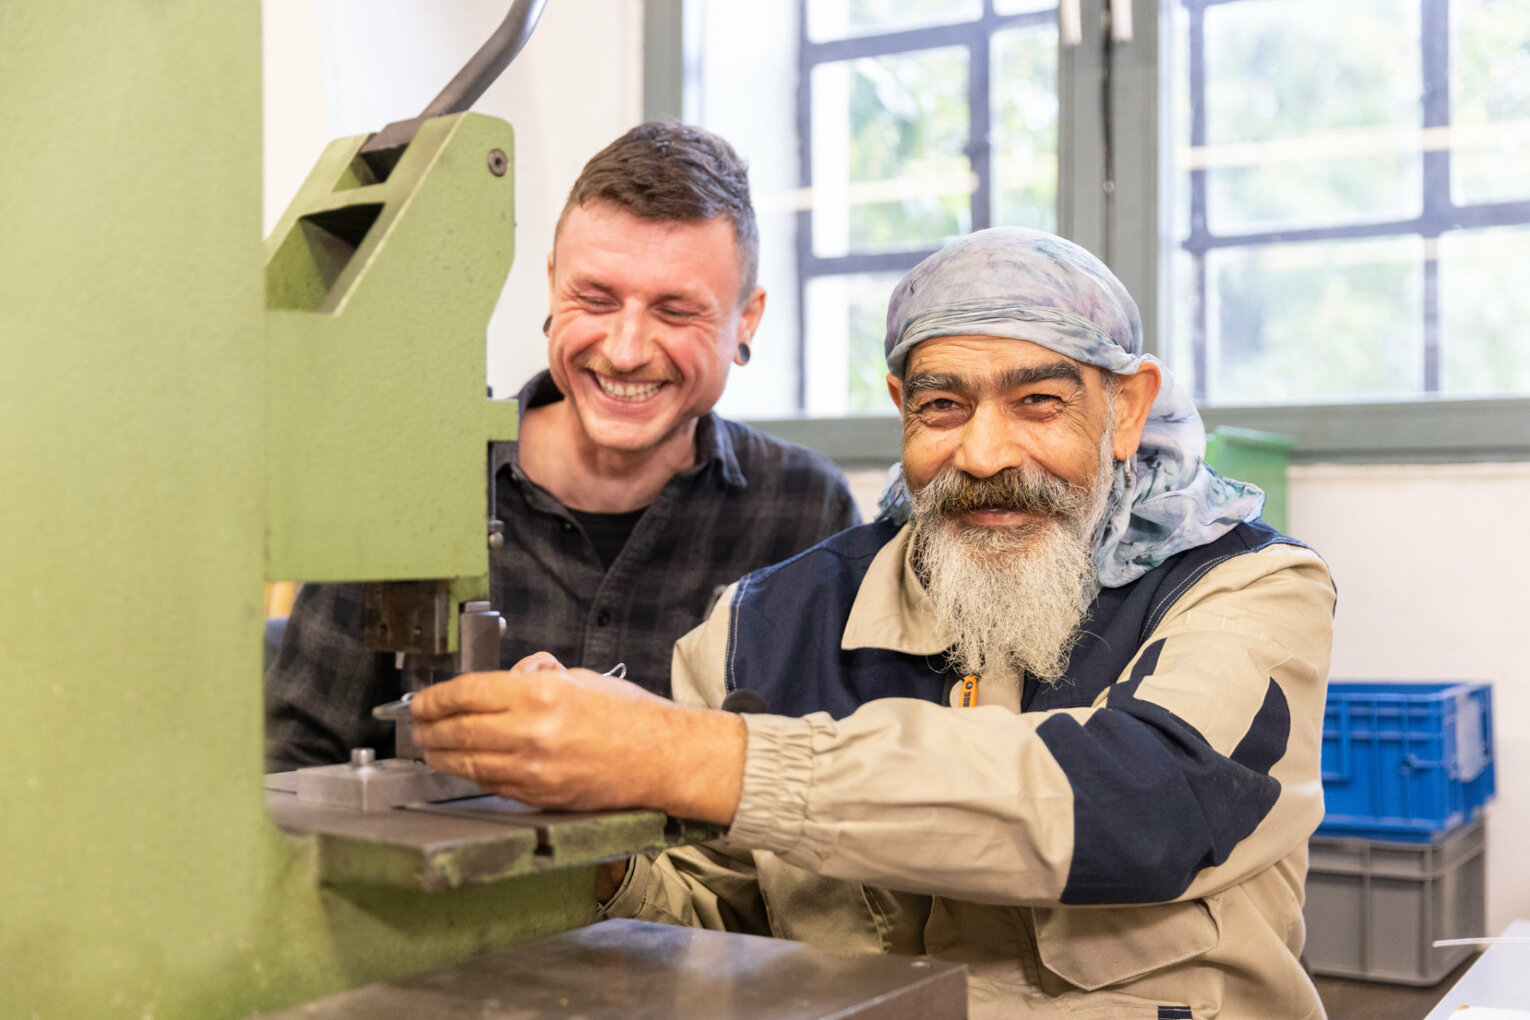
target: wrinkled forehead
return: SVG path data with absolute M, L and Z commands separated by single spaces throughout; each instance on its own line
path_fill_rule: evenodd
M 885 349 L 890 372 L 902 378 L 909 352 L 922 341 L 943 336 L 975 335 L 1031 341 L 1077 361 L 1120 373 L 1135 372 L 1141 353 L 1141 324 L 1134 301 L 1107 267 L 1084 249 L 1057 236 L 1022 228 L 995 228 L 959 238 L 915 267 L 897 286 L 889 303 Z
M 1029 341 L 979 335 L 961 335 L 933 338 L 913 348 L 905 362 L 904 383 L 906 389 L 931 385 L 932 381 L 944 387 L 965 389 L 998 388 L 1046 380 L 1072 381 L 1082 385 L 1085 379 L 1101 377 L 1101 370 Z

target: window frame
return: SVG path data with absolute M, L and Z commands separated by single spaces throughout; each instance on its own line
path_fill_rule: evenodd
M 808 0 L 796 0 L 799 41 L 797 53 L 796 125 L 799 143 L 798 186 L 809 191 L 814 187 L 812 135 L 813 73 L 820 66 L 858 59 L 916 53 L 936 48 L 963 48 L 968 54 L 967 108 L 968 112 L 968 140 L 965 152 L 976 184 L 968 197 L 972 231 L 992 226 L 993 183 L 991 94 L 992 90 L 991 47 L 995 32 L 1043 23 L 1056 17 L 1049 12 L 1000 15 L 994 10 L 994 0 L 981 0 L 981 14 L 976 20 L 932 27 L 855 35 L 816 43 L 808 38 Z M 799 409 L 807 406 L 805 373 L 800 368 L 808 363 L 806 343 L 809 284 L 815 280 L 868 273 L 905 273 L 939 249 L 934 247 L 876 252 L 849 252 L 842 255 L 821 256 L 816 253 L 812 209 L 796 213 L 797 297 L 796 359 L 799 367 L 795 398 Z
M 1159 265 L 1179 243 L 1167 229 L 1169 175 L 1163 172 L 1159 128 L 1169 117 L 1173 0 L 1132 0 L 1134 36 L 1129 42 L 1112 42 L 1109 31 L 1086 32 L 1082 44 L 1062 47 L 1059 55 L 1058 232 L 1099 253 L 1139 302 L 1147 352 L 1160 354 L 1168 308 L 1160 298 Z M 1425 395 L 1411 399 L 1298 404 L 1200 407 L 1208 432 L 1225 425 L 1282 433 L 1296 439 L 1291 462 L 1416 463 L 1530 460 L 1530 397 L 1449 398 Z M 644 115 L 649 119 L 682 118 L 690 107 L 684 94 L 684 67 L 700 59 L 694 15 L 688 16 L 685 0 L 644 0 Z M 755 428 L 822 451 L 848 470 L 888 466 L 900 457 L 900 431 L 888 416 L 864 416 L 750 420 Z M 974 133 L 968 147 L 980 185 L 973 198 L 974 230 L 989 223 L 987 148 Z M 889 268 L 888 258 L 919 258 L 910 252 L 823 260 L 857 267 Z M 1107 25 L 1107 0 L 1081 0 L 1083 25 Z M 1448 18 L 1448 0 L 1420 0 L 1424 18 Z M 803 229 L 800 213 L 797 246 L 811 257 L 811 234 Z M 810 179 L 810 143 L 804 138 L 801 155 L 803 180 Z M 803 305 L 799 299 L 798 363 L 804 364 Z M 857 39 L 802 47 L 846 49 Z M 809 277 L 799 260 L 799 298 Z M 799 119 L 803 116 L 806 88 L 799 86 Z M 994 14 L 992 0 L 984 0 L 985 20 Z M 799 371 L 798 404 L 806 402 Z M 1024 23 L 1024 14 L 996 19 Z M 887 34 L 901 37 L 938 29 Z M 1117 175 L 1115 167 L 1137 170 Z

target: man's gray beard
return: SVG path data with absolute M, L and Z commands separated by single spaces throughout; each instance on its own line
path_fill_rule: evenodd
M 938 622 L 955 638 L 949 658 L 959 672 L 1017 688 L 1026 672 L 1049 684 L 1062 679 L 1084 615 L 1099 590 L 1092 547 L 1095 533 L 1108 508 L 1114 467 L 1109 429 L 1101 444 L 1098 469 L 1092 487 L 1074 487 L 1035 468 L 1018 468 L 994 489 L 995 479 L 978 480 L 957 471 L 946 471 L 912 496 L 912 538 L 915 562 Z M 1018 508 L 1048 515 L 1043 523 L 1011 528 L 970 526 L 951 514 L 953 501 L 958 506 L 1004 505 L 1006 501 L 1018 501 Z M 998 490 L 1012 493 L 1006 500 Z

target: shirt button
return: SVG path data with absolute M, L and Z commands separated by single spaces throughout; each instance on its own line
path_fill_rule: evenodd
M 573 525 L 571 521 L 564 520 L 560 522 L 560 528 L 567 533 L 573 530 Z
M 606 611 L 599 611 L 596 616 L 595 621 L 597 625 L 603 627 L 608 626 L 612 623 L 612 618 L 610 613 Z

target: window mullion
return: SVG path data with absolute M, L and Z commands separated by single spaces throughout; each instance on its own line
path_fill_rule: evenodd
M 795 216 L 795 244 L 797 260 L 796 287 L 796 319 L 794 363 L 796 367 L 793 398 L 793 406 L 799 414 L 805 413 L 808 369 L 807 310 L 807 267 L 813 258 L 812 209 L 799 208 Z M 797 54 L 798 74 L 795 120 L 798 148 L 799 187 L 807 194 L 812 194 L 811 75 L 812 66 L 807 57 L 807 0 L 798 0 L 798 41 Z
M 1107 235 L 1104 190 L 1105 142 L 1102 117 L 1104 68 L 1104 46 L 1100 31 L 1105 0 L 1081 0 L 1084 35 L 1081 45 L 1062 47 L 1058 66 L 1059 117 L 1058 122 L 1058 233 L 1095 252 L 1103 252 Z
M 1160 173 L 1160 126 L 1170 122 L 1168 107 L 1172 94 L 1162 70 L 1171 65 L 1161 58 L 1160 48 L 1172 37 L 1166 24 L 1169 14 L 1157 0 L 1133 0 L 1133 38 L 1125 42 L 1110 42 L 1106 30 L 1099 33 L 1109 52 L 1104 89 L 1108 89 L 1110 116 L 1107 156 L 1112 179 L 1100 181 L 1106 220 L 1106 247 L 1099 253 L 1137 301 L 1143 324 L 1146 351 L 1163 354 L 1166 317 L 1160 314 L 1159 262 L 1162 238 L 1169 236 L 1167 213 L 1171 207 L 1164 190 L 1169 176 Z
M 1450 22 L 1448 0 L 1422 0 L 1420 13 L 1422 76 L 1423 126 L 1427 134 L 1432 129 L 1445 129 L 1450 125 L 1449 36 Z M 1426 393 L 1438 393 L 1441 388 L 1440 335 L 1439 231 L 1437 227 L 1424 233 L 1423 300 L 1423 388 Z M 1450 192 L 1450 149 L 1425 146 L 1422 156 L 1422 219 L 1427 223 L 1437 224 L 1449 217 L 1453 209 Z
M 969 79 L 968 100 L 969 124 L 968 157 L 974 185 L 971 197 L 971 227 L 974 231 L 992 226 L 992 147 L 991 102 L 991 48 L 988 30 L 991 13 L 991 1 L 983 21 L 978 23 L 969 42 Z

